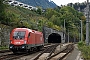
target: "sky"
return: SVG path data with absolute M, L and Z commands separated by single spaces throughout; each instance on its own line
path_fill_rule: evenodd
M 80 3 L 88 0 L 50 0 L 52 1 L 59 6 L 61 5 L 65 5 L 69 3 L 73 3 L 80 2 Z

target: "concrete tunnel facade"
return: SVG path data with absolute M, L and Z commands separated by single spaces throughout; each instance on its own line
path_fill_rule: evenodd
M 49 35 L 48 38 L 48 43 L 61 43 L 61 36 L 60 35 L 56 33 L 53 33 Z
M 44 26 L 43 29 L 44 42 L 47 43 L 65 43 L 64 34 L 62 31 L 58 31 L 54 29 Z

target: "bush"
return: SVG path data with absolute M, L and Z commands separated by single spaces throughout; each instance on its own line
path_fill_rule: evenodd
M 78 44 L 79 49 L 82 53 L 82 55 L 84 59 L 85 60 L 90 60 L 90 46 L 86 46 L 85 43 L 86 42 L 80 41 Z
M 86 44 L 82 41 L 80 41 L 79 43 L 78 41 L 78 46 L 84 46 Z

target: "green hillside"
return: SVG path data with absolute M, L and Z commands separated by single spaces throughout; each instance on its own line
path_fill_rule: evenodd
M 70 34 L 73 38 L 74 36 L 78 39 L 79 38 L 80 28 L 80 20 L 82 20 L 83 24 L 83 41 L 85 38 L 85 28 L 86 30 L 85 25 L 85 16 L 81 13 L 83 12 L 79 12 L 77 11 L 73 8 L 68 6 L 60 7 L 54 8 L 56 9 L 49 8 L 44 11 L 43 12 L 42 8 L 38 7 L 38 8 L 37 12 L 36 10 L 29 10 L 18 6 L 18 7 L 11 6 L 7 5 L 0 4 L 1 8 L 2 6 L 3 8 L 4 9 L 0 10 L 1 14 L 0 12 L 0 22 L 3 24 L 13 27 L 13 28 L 18 27 L 26 27 L 31 29 L 35 29 L 41 31 L 42 31 L 42 28 L 44 25 L 60 31 L 64 31 L 64 21 L 65 19 L 66 28 L 65 26 L 66 33 L 68 33 L 68 29 L 69 30 L 71 34 Z
M 17 6 L 19 7 L 15 7 L 7 5 L 6 4 L 5 11 L 5 15 L 4 13 L 5 19 L 1 20 L 1 24 L 2 23 L 6 25 L 8 25 L 14 27 L 23 27 L 21 26 L 27 27 L 31 29 L 35 29 L 41 31 L 42 31 L 42 27 L 45 25 L 56 29 L 57 27 L 57 30 L 60 30 L 60 27 L 57 25 L 52 23 L 54 22 L 50 21 L 49 21 L 47 17 L 45 16 L 46 12 L 43 13 L 41 8 L 38 8 L 37 12 L 36 10 L 30 10 Z
M 6 21 L 1 22 L 3 23 L 14 27 L 20 27 L 24 26 L 32 29 L 38 29 L 38 27 L 40 31 L 43 24 L 41 25 L 40 21 L 41 22 L 45 23 L 44 22 L 44 21 L 48 20 L 44 17 L 36 13 L 36 11 L 32 10 L 34 11 L 31 11 L 27 9 L 19 7 L 17 7 L 7 6 L 5 9 L 5 16 L 6 14 L 5 18 L 6 16 Z M 40 26 L 37 26 L 38 25 Z

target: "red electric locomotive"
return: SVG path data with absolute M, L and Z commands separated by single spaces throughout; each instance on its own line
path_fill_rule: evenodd
M 44 44 L 43 33 L 38 31 L 33 30 L 26 28 L 17 28 L 13 29 L 10 35 L 10 43 L 9 48 L 12 52 L 13 50 L 13 53 L 24 51 L 33 51 L 33 49 L 38 49 L 42 48 Z

